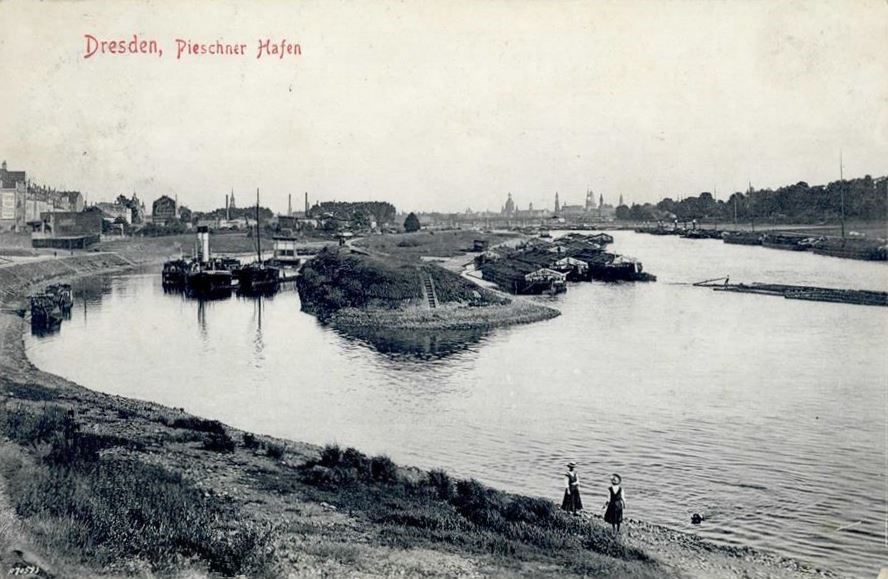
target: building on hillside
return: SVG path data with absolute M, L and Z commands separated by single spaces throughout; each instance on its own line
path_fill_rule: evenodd
M 177 202 L 165 194 L 153 202 L 152 209 L 152 222 L 157 225 L 166 225 L 176 220 L 178 216 L 177 207 Z M 233 195 L 232 193 L 231 205 L 233 208 Z

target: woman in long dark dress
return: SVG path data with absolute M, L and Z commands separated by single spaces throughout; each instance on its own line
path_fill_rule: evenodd
M 565 475 L 565 489 L 564 498 L 562 504 L 562 509 L 576 515 L 583 507 L 579 490 L 579 485 L 578 476 L 575 470 L 576 465 L 573 461 L 567 464 L 568 471 Z
M 605 513 L 604 518 L 607 523 L 611 524 L 615 533 L 619 533 L 623 517 L 623 512 L 625 505 L 625 499 L 621 483 L 621 475 L 614 473 L 611 479 L 611 485 L 608 489 L 609 493 L 609 498 L 605 505 Z

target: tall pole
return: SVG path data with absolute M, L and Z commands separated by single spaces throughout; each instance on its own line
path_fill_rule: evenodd
M 840 195 L 841 217 L 841 235 L 844 240 L 845 237 L 845 202 L 843 170 L 843 153 L 840 149 Z
M 256 224 L 257 246 L 257 252 L 258 256 L 259 264 L 261 264 L 261 236 L 259 224 L 259 188 L 257 188 L 256 214 Z

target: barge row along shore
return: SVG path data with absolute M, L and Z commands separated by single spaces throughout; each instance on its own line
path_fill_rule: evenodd
M 566 292 L 566 281 L 656 281 L 656 276 L 643 271 L 642 263 L 634 259 L 607 252 L 603 249 L 614 240 L 610 235 L 603 233 L 588 235 L 574 233 L 565 235 L 553 241 L 546 239 L 531 239 L 516 248 L 502 248 L 489 250 L 476 257 L 475 266 L 481 272 L 483 279 L 497 284 L 500 288 L 515 294 L 554 294 Z
M 888 261 L 888 243 L 883 239 L 873 239 L 862 237 L 847 237 L 815 236 L 793 232 L 722 231 L 714 227 L 710 229 L 698 228 L 695 223 L 690 227 L 676 225 L 668 226 L 661 224 L 636 228 L 635 232 L 656 235 L 673 235 L 691 239 L 720 239 L 729 244 L 754 245 L 775 249 L 794 251 L 809 251 L 821 255 L 869 261 Z

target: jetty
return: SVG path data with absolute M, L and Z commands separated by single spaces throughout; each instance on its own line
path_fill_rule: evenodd
M 739 283 L 729 283 L 729 277 L 698 282 L 692 285 L 699 287 L 707 287 L 717 291 L 723 291 L 776 296 L 788 299 L 876 306 L 888 307 L 888 292 L 864 290 L 842 289 L 782 284 L 753 283 L 749 284 Z

